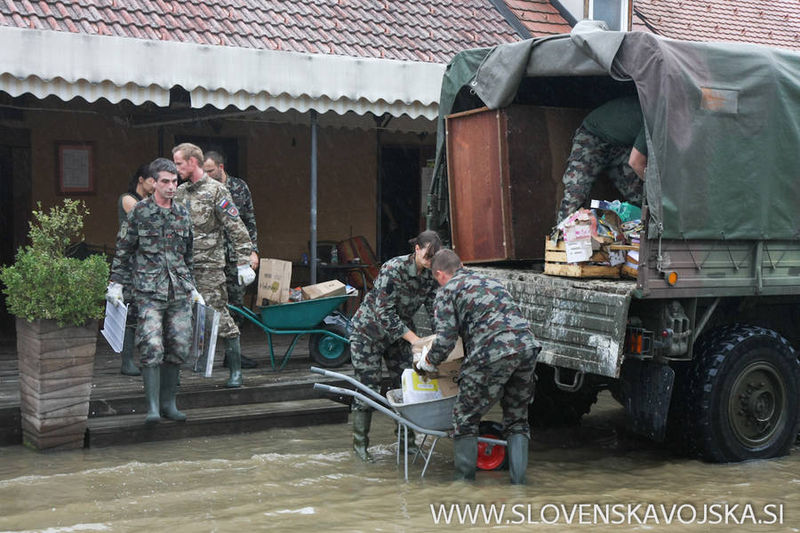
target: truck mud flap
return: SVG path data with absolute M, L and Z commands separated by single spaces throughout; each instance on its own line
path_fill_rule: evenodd
M 674 370 L 667 365 L 648 361 L 641 361 L 628 358 L 622 366 L 621 380 L 622 384 L 622 396 L 625 408 L 628 415 L 629 429 L 635 433 L 659 442 L 664 440 L 666 431 L 667 419 L 674 382 L 675 374 Z

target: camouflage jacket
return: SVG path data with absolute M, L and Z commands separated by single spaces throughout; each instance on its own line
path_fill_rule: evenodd
M 175 202 L 169 209 L 158 206 L 152 196 L 137 203 L 128 215 L 127 224 L 120 228 L 116 244 L 116 254 L 112 264 L 111 281 L 127 286 L 132 286 L 136 291 L 152 294 L 152 298 L 158 300 L 168 300 L 170 284 L 176 293 L 189 292 L 195 287 L 192 272 L 193 233 L 188 211 L 183 205 Z
M 384 339 L 394 343 L 412 328 L 412 318 L 421 305 L 425 306 L 428 312 L 432 316 L 434 298 L 438 286 L 429 269 L 418 272 L 413 253 L 406 256 L 399 256 L 386 261 L 381 268 L 373 287 L 368 293 L 353 318 L 353 332 L 375 340 Z
M 457 271 L 447 284 L 440 289 L 436 297 L 434 322 L 436 337 L 427 356 L 428 361 L 434 365 L 440 364 L 455 346 L 460 335 L 464 345 L 465 365 L 476 366 L 492 363 L 509 355 L 540 347 L 531 331 L 528 320 L 524 318 L 509 293 L 499 281 L 462 267 Z
M 184 204 L 188 210 L 191 218 L 194 235 L 194 251 L 193 262 L 196 268 L 225 268 L 225 230 L 233 242 L 238 256 L 237 264 L 248 264 L 252 246 L 247 230 L 240 218 L 238 209 L 225 186 L 205 174 L 201 179 L 194 183 L 186 182 L 177 188 L 176 200 Z
M 239 210 L 239 215 L 247 230 L 252 244 L 252 251 L 258 253 L 258 239 L 255 215 L 251 193 L 246 183 L 242 179 L 228 175 L 225 184 L 230 193 L 234 203 Z M 226 256 L 230 262 L 235 262 L 236 256 L 236 250 L 233 241 L 228 237 L 226 229 Z

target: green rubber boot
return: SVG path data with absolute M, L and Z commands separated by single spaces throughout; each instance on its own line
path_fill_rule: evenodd
M 362 461 L 372 463 L 374 459 L 367 449 L 369 445 L 369 440 L 368 436 L 371 424 L 372 411 L 355 410 L 351 412 L 353 431 L 353 449 L 355 453 Z
M 243 382 L 241 370 L 241 359 L 240 336 L 224 339 L 225 349 L 225 355 L 228 361 L 228 366 L 230 374 L 229 378 L 224 387 L 231 388 L 240 388 Z
M 180 366 L 164 362 L 160 368 L 160 397 L 161 415 L 166 418 L 178 421 L 186 421 L 186 415 L 178 410 L 176 406 L 176 397 L 179 386 L 179 376 Z
M 474 481 L 477 467 L 477 460 L 478 442 L 477 437 L 467 436 L 454 439 L 454 452 L 455 480 Z
M 511 484 L 526 484 L 526 471 L 528 463 L 529 439 L 525 434 L 511 434 L 507 440 L 507 447 L 509 466 Z
M 135 328 L 127 327 L 125 329 L 123 346 L 121 354 L 121 366 L 120 373 L 124 375 L 133 376 L 137 376 L 141 375 L 141 371 L 135 366 L 133 359 L 135 340 Z
M 153 424 L 161 421 L 159 404 L 160 400 L 159 396 L 160 392 L 160 370 L 159 366 L 146 366 L 142 368 L 142 375 L 146 400 L 148 405 L 148 412 L 144 422 L 147 424 Z

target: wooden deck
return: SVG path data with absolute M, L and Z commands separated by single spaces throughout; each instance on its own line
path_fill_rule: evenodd
M 219 342 L 213 377 L 205 378 L 186 367 L 181 371 L 181 386 L 177 401 L 178 407 L 189 416 L 186 422 L 167 421 L 147 427 L 143 422 L 146 409 L 141 378 L 124 376 L 119 373 L 120 360 L 102 337 L 98 337 L 94 369 L 94 378 L 85 446 L 94 447 L 125 443 L 247 432 L 277 427 L 338 423 L 346 422 L 349 409 L 344 403 L 332 401 L 313 390 L 313 383 L 320 382 L 353 387 L 345 383 L 309 372 L 308 337 L 301 337 L 285 369 L 279 372 L 271 371 L 265 334 L 254 326 L 244 325 L 241 342 L 243 355 L 258 360 L 259 368 L 243 370 L 244 388 L 227 390 L 224 386 L 229 371 L 221 365 L 223 345 Z M 0 445 L 21 444 L 18 377 L 16 347 L 14 339 L 0 339 Z M 276 337 L 276 358 L 285 352 L 292 337 Z M 334 371 L 352 376 L 352 367 L 347 365 Z

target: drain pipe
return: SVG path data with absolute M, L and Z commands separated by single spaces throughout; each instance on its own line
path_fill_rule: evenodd
M 317 113 L 313 108 L 310 112 L 311 122 L 311 158 L 310 165 L 311 169 L 310 200 L 310 258 L 309 262 L 310 282 L 313 285 L 317 283 L 317 179 L 317 136 L 318 130 Z

